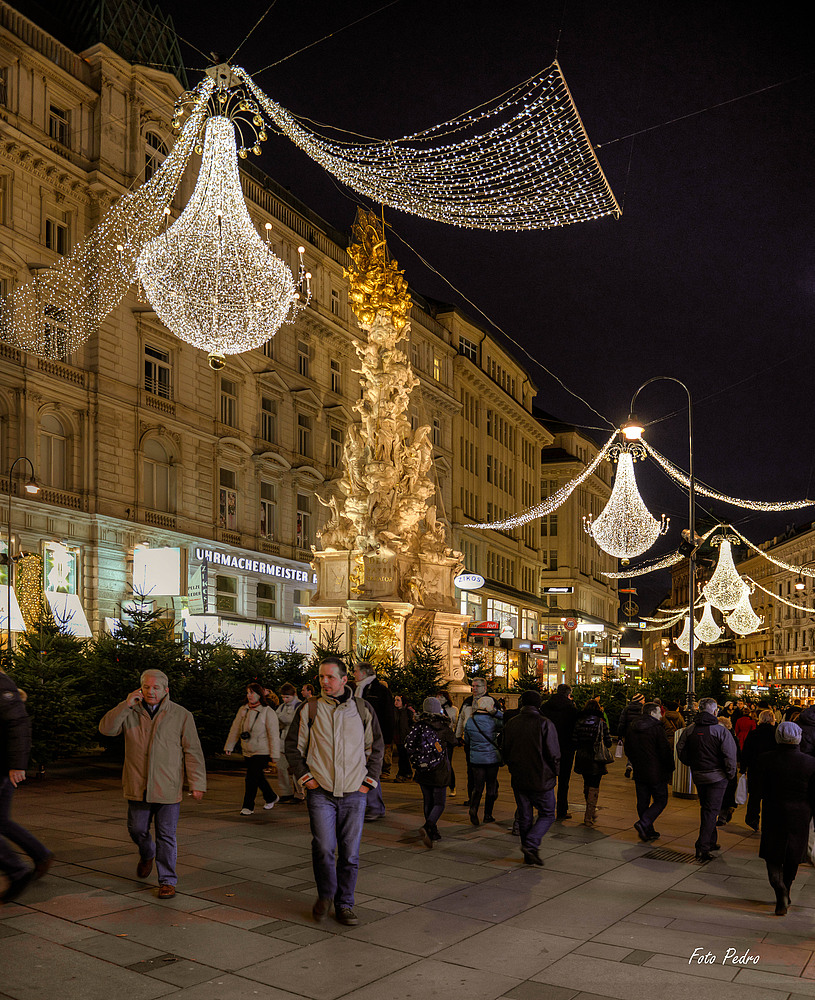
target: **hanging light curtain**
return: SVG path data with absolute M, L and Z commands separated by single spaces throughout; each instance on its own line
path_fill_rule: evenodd
M 711 643 L 719 639 L 722 634 L 723 630 L 715 621 L 712 614 L 712 606 L 708 601 L 705 605 L 702 617 L 695 629 L 696 636 L 704 643 Z

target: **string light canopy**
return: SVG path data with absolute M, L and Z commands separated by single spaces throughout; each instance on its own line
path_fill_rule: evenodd
M 208 352 L 209 364 L 216 370 L 224 366 L 225 356 L 240 353 L 262 345 L 303 308 L 310 297 L 310 276 L 305 270 L 300 246 L 300 285 L 306 289 L 303 299 L 288 266 L 273 253 L 268 241 L 260 238 L 248 212 L 240 184 L 235 125 L 231 119 L 220 113 L 207 120 L 204 132 L 201 166 L 193 194 L 181 215 L 171 226 L 148 242 L 137 261 L 137 272 L 146 295 L 159 318 L 178 338 Z
M 627 579 L 644 575 L 662 569 L 667 568 L 680 562 L 686 557 L 678 552 L 673 552 L 654 561 L 653 561 L 633 569 L 612 572 L 602 571 L 601 575 L 610 579 Z
M 744 587 L 744 583 L 737 571 L 733 562 L 731 544 L 727 537 L 721 536 L 712 540 L 711 545 L 719 544 L 719 556 L 715 570 L 709 582 L 704 585 L 702 589 L 707 600 L 720 611 L 727 612 L 732 611 L 740 601 Z
M 469 228 L 516 231 L 548 228 L 589 221 L 610 215 L 620 217 L 621 210 L 600 167 L 557 61 L 551 66 L 506 93 L 450 121 L 398 139 L 352 143 L 323 136 L 307 129 L 295 116 L 265 94 L 242 67 L 234 66 L 233 73 L 243 82 L 274 125 L 295 144 L 341 182 L 374 202 L 439 222 Z
M 695 627 L 695 634 L 702 643 L 712 643 L 721 637 L 723 631 L 722 627 L 715 622 L 712 612 L 712 604 L 706 601 L 702 617 Z
M 742 595 L 738 603 L 732 612 L 724 618 L 726 624 L 736 635 L 745 636 L 757 631 L 763 623 L 764 619 L 755 614 L 750 601 L 750 586 L 744 583 Z
M 615 444 L 609 451 L 617 460 L 617 470 L 611 495 L 605 507 L 595 521 L 590 517 L 584 518 L 584 528 L 595 540 L 601 549 L 615 557 L 627 560 L 640 555 L 653 545 L 659 535 L 667 531 L 669 520 L 663 515 L 660 523 L 651 515 L 644 503 L 637 487 L 634 469 L 634 459 L 643 456 L 644 452 L 639 444 Z

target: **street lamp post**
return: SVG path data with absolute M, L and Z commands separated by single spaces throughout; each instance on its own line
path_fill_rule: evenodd
M 27 462 L 31 470 L 31 474 L 25 486 L 26 492 L 33 495 L 38 495 L 40 488 L 35 479 L 33 463 L 25 456 L 20 456 L 12 462 L 8 475 L 7 492 L 7 577 L 6 627 L 8 638 L 8 649 L 11 650 L 12 643 L 11 610 L 12 543 L 11 517 L 12 501 L 12 487 L 14 470 L 19 462 Z
M 662 380 L 674 382 L 685 390 L 688 402 L 689 476 L 689 524 L 687 542 L 689 566 L 689 660 L 687 692 L 687 711 L 692 718 L 695 696 L 695 665 L 694 661 L 695 641 L 694 626 L 696 555 L 695 512 L 695 483 L 693 465 L 693 422 L 691 393 L 683 381 L 670 376 L 655 376 L 642 384 L 635 392 L 631 401 L 628 420 L 621 426 L 621 431 L 628 440 L 639 440 L 644 430 L 643 424 L 635 417 L 635 403 L 640 392 L 653 382 Z

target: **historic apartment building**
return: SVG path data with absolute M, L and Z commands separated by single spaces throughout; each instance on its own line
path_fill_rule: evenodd
M 0 492 L 9 493 L 14 556 L 28 552 L 41 558 L 43 586 L 78 629 L 95 632 L 124 615 L 134 590 L 145 590 L 180 621 L 187 597 L 206 580 L 204 604 L 196 598 L 182 619 L 191 634 L 227 634 L 236 645 L 259 643 L 274 648 L 307 641 L 299 615 L 315 585 L 310 560 L 327 501 L 339 486 L 343 440 L 360 390 L 353 341 L 360 331 L 348 306 L 345 267 L 347 239 L 259 170 L 241 161 L 242 188 L 260 233 L 268 222 L 275 253 L 296 269 L 298 245 L 304 245 L 313 294 L 308 308 L 260 349 L 229 357 L 224 370 L 212 372 L 203 353 L 172 336 L 134 289 L 81 349 L 60 359 L 43 359 L 0 342 Z M 183 87 L 175 75 L 139 64 L 138 38 L 93 40 L 78 54 L 9 7 L 0 3 L 0 290 L 4 294 L 75 247 L 116 198 L 151 175 L 172 145 L 172 107 Z M 466 523 L 497 518 L 539 501 L 542 449 L 551 448 L 557 436 L 531 413 L 536 390 L 522 366 L 491 336 L 451 307 L 432 305 L 414 293 L 409 351 L 420 384 L 411 397 L 411 420 L 431 427 L 439 512 L 453 524 L 452 545 L 465 553 L 467 569 L 485 576 L 484 589 L 461 597 L 463 607 L 477 619 L 494 617 L 513 626 L 518 643 L 540 640 L 541 570 L 580 583 L 574 607 L 597 619 L 616 621 L 614 587 L 600 588 L 591 562 L 563 549 L 552 567 L 552 535 L 542 538 L 538 521 L 512 532 L 472 530 Z M 41 493 L 31 497 L 21 488 L 31 470 L 21 461 L 10 484 L 7 471 L 21 455 L 31 460 Z M 146 20 L 170 56 L 178 49 L 173 34 L 152 19 Z M 186 202 L 194 179 L 187 176 L 172 207 L 175 216 Z M 57 310 L 47 321 L 58 341 L 62 319 Z M 558 473 L 564 477 L 582 461 L 578 452 Z M 502 666 L 532 649 L 511 648 Z M 1 504 L 4 539 L 8 506 Z

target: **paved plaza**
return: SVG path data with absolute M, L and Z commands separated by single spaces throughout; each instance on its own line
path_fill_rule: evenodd
M 693 861 L 697 803 L 673 798 L 658 825 L 663 837 L 654 845 L 640 844 L 632 827 L 634 790 L 617 763 L 602 784 L 598 827 L 590 830 L 579 823 L 578 795 L 572 795 L 574 819 L 555 825 L 541 847 L 545 868 L 523 867 L 517 841 L 508 832 L 514 807 L 505 770 L 494 824 L 473 828 L 460 798 L 451 800 L 439 827 L 444 839 L 430 852 L 419 842 L 420 796 L 416 785 L 385 783 L 386 819 L 365 827 L 356 909 L 360 926 L 344 928 L 331 917 L 317 925 L 309 914 L 315 897 L 306 811 L 303 806 L 282 806 L 241 819 L 242 771 L 214 773 L 202 804 L 185 797 L 179 829 L 179 887 L 174 900 L 158 901 L 154 873 L 149 884 L 135 878 L 137 855 L 127 835 L 118 770 L 109 763 L 56 766 L 43 780 L 27 782 L 16 794 L 15 815 L 54 851 L 58 862 L 16 903 L 0 907 L 0 998 L 19 1000 L 151 1000 L 162 996 L 180 1000 L 388 1000 L 441 998 L 551 1000 L 664 996 L 673 1000 L 778 1000 L 815 995 L 815 869 L 803 867 L 793 890 L 793 907 L 784 919 L 773 916 L 773 898 L 758 851 L 758 838 L 737 818 L 720 832 L 721 858 L 703 867 Z

